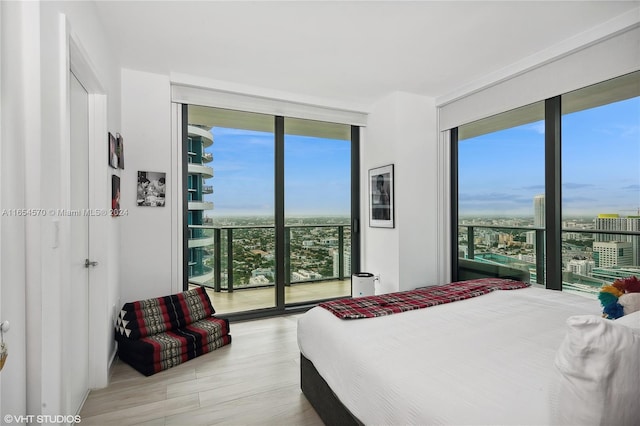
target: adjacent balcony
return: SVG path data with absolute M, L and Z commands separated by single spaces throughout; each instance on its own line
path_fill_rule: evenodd
M 192 265 L 190 262 L 190 274 L 189 283 L 196 285 L 204 285 L 208 282 L 213 279 L 214 273 L 213 269 L 202 265 L 199 269 L 197 264 Z M 198 270 L 193 270 L 194 266 Z
M 201 201 L 189 201 L 188 204 L 188 210 L 202 210 L 204 211 L 209 210 L 213 210 L 214 208 L 214 204 L 213 202 Z
M 205 194 L 211 194 L 214 192 L 213 189 L 213 185 L 203 185 L 202 188 L 202 193 Z
M 207 147 L 213 145 L 213 136 L 210 131 L 196 126 L 188 125 L 188 135 L 192 137 L 194 136 L 198 136 L 202 138 L 203 147 Z
M 189 163 L 188 166 L 188 173 L 191 174 L 197 174 L 201 175 L 205 180 L 214 176 L 214 172 L 212 167 L 201 165 L 202 164 Z
M 215 242 L 213 237 L 203 237 L 201 238 L 192 238 L 188 240 L 188 248 L 192 248 L 205 247 L 212 246 Z

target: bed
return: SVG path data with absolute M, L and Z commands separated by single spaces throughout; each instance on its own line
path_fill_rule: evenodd
M 638 424 L 638 400 L 640 381 L 640 333 L 630 327 L 602 319 L 598 301 L 577 295 L 530 286 L 522 289 L 500 290 L 462 300 L 385 316 L 361 319 L 341 319 L 324 307 L 314 307 L 298 319 L 298 341 L 301 357 L 301 389 L 326 424 L 408 425 L 421 424 L 525 424 L 540 425 L 589 421 L 595 416 L 609 415 L 611 410 L 625 411 L 620 424 Z M 576 339 L 583 339 L 586 320 L 593 327 L 605 328 L 613 343 L 592 333 L 590 338 L 607 344 L 597 362 L 629 365 L 624 377 L 614 377 L 620 400 L 605 410 L 601 404 L 612 402 L 609 390 L 598 389 L 595 394 L 586 395 L 575 389 L 575 377 L 562 381 L 558 369 L 570 370 L 576 363 L 572 360 L 583 357 Z M 587 397 L 603 399 L 590 407 L 582 408 Z M 573 341 L 568 341 L 568 329 L 575 325 Z M 568 324 L 569 318 L 580 318 L 574 325 Z M 640 316 L 630 320 L 640 326 Z M 559 359 L 559 349 L 564 353 L 565 360 Z

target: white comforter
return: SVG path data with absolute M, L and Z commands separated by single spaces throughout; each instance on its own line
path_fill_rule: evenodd
M 538 288 L 498 291 L 463 301 L 377 318 L 350 320 L 341 320 L 322 307 L 313 308 L 300 318 L 298 324 L 298 342 L 302 354 L 311 361 L 345 406 L 366 425 L 448 424 L 452 425 L 549 424 L 551 402 L 549 389 L 555 372 L 553 365 L 555 354 L 565 334 L 565 321 L 571 315 L 600 313 L 599 301 L 570 294 Z

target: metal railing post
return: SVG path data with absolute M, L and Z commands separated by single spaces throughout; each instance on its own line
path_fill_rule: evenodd
M 215 228 L 214 231 L 214 292 L 221 292 L 221 232 L 220 228 Z
M 290 259 L 291 253 L 291 247 L 290 243 L 291 239 L 291 227 L 284 227 L 284 241 L 285 245 L 284 249 L 285 253 L 284 266 L 285 264 L 284 282 L 285 286 L 289 286 L 291 282 L 291 263 Z
M 538 284 L 545 285 L 545 262 L 544 249 L 545 245 L 544 230 L 538 229 L 535 232 L 535 240 L 536 246 L 535 250 L 536 260 L 536 281 Z
M 227 288 L 228 292 L 233 292 L 233 232 L 232 228 L 228 228 L 227 231 L 227 273 L 228 277 L 227 284 Z
M 468 259 L 474 259 L 475 257 L 475 251 L 474 253 L 475 246 L 474 242 L 475 238 L 474 233 L 474 227 L 472 226 L 467 226 L 468 232 L 468 237 L 467 235 L 468 243 Z
M 344 280 L 344 274 L 345 276 L 344 269 L 344 226 L 340 225 L 338 228 L 338 251 L 339 249 L 338 258 L 338 280 Z

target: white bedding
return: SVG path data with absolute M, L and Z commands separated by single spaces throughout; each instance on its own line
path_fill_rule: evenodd
M 345 406 L 360 420 L 368 425 L 445 424 L 461 425 L 482 424 L 526 424 L 545 425 L 550 423 L 550 387 L 554 373 L 553 360 L 566 332 L 565 322 L 570 315 L 600 314 L 599 301 L 566 293 L 538 288 L 498 291 L 470 299 L 384 317 L 352 320 L 341 320 L 322 307 L 313 308 L 298 320 L 298 343 L 302 354 L 311 361 Z

